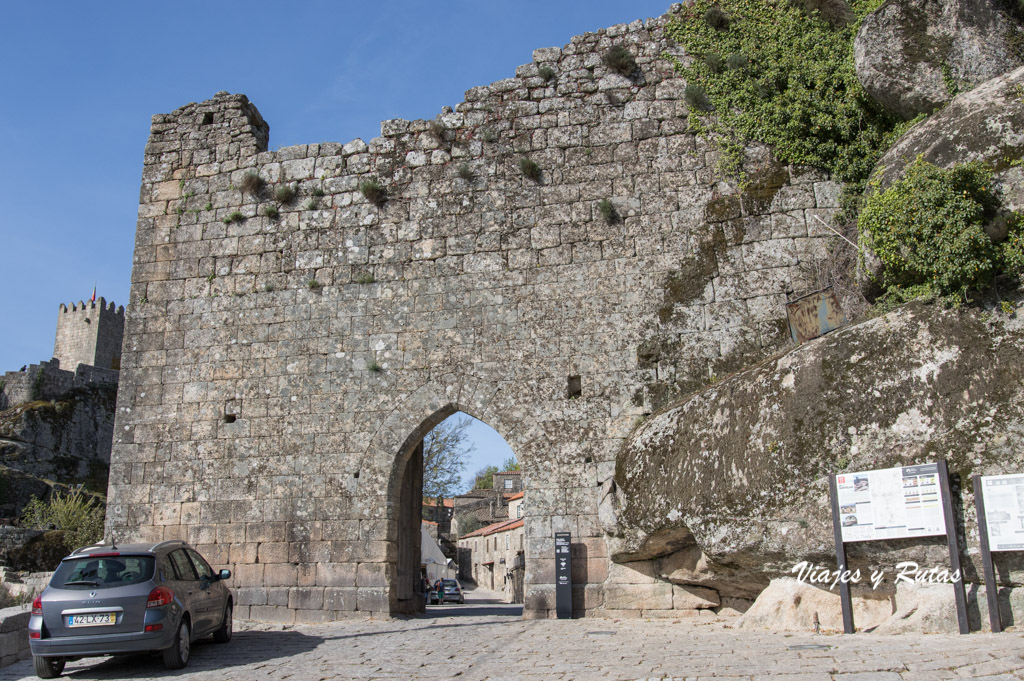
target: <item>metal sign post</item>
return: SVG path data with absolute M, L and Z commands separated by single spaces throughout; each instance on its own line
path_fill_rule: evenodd
M 939 481 L 943 511 L 946 527 L 946 533 L 950 556 L 951 569 L 954 576 L 953 584 L 959 629 L 959 634 L 968 634 L 970 630 L 967 613 L 967 604 L 960 558 L 960 553 L 952 505 L 952 498 L 950 489 L 948 468 L 945 459 L 938 460 Z
M 846 561 L 845 548 L 842 537 L 842 528 L 838 500 L 836 480 L 836 476 L 830 476 L 829 481 L 837 564 L 840 574 L 844 574 L 847 569 Z M 840 593 L 844 633 L 851 634 L 855 632 L 850 586 L 846 580 L 840 580 Z
M 1002 632 L 998 594 L 999 588 L 995 572 L 992 554 L 999 552 L 1024 551 L 1024 525 L 1020 522 L 1024 515 L 1024 473 L 974 476 L 973 482 L 983 564 L 992 633 Z
M 993 633 L 1000 633 L 1002 629 L 998 598 L 998 588 L 989 541 L 985 504 L 980 475 L 974 475 L 972 479 L 975 498 L 977 520 L 979 527 L 979 534 L 987 599 L 989 610 L 990 627 Z
M 557 532 L 555 536 L 555 555 L 556 605 L 557 619 L 567 619 L 572 617 L 572 592 L 571 569 L 571 534 L 567 532 Z

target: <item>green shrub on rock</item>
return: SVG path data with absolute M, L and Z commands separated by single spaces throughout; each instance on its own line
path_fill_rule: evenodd
M 78 488 L 66 494 L 54 490 L 49 502 L 44 502 L 37 497 L 28 503 L 23 511 L 22 522 L 26 526 L 44 530 L 51 529 L 62 530 L 64 544 L 68 551 L 92 544 L 102 539 L 104 527 L 105 505 L 99 497 L 86 494 Z
M 888 292 L 904 298 L 908 292 L 941 295 L 953 302 L 963 300 L 969 290 L 983 290 L 989 288 L 998 274 L 1018 274 L 1024 264 L 1021 223 L 1016 219 L 1010 221 L 1008 237 L 997 245 L 987 233 L 984 226 L 996 217 L 999 199 L 994 190 L 992 168 L 982 163 L 964 163 L 947 170 L 918 159 L 908 167 L 903 177 L 883 191 L 876 191 L 867 197 L 859 217 L 860 231 L 870 240 L 873 250 L 884 266 L 883 285 Z

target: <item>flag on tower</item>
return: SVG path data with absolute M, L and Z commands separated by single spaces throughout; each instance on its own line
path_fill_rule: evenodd
M 94 284 L 94 287 L 90 301 L 90 302 L 94 304 L 96 299 L 96 287 Z

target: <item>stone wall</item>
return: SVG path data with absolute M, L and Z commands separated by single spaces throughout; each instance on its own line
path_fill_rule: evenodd
M 28 365 L 24 371 L 9 371 L 0 376 L 0 411 L 32 400 L 56 400 L 73 388 L 100 384 L 117 385 L 119 371 L 80 364 L 74 372 L 61 369 L 59 360 L 55 358 L 39 364 Z
M 74 372 L 61 370 L 59 360 L 52 360 L 26 366 L 24 371 L 7 371 L 0 379 L 0 409 L 5 409 L 28 401 L 54 399 L 71 388 L 74 380 Z
M 13 664 L 18 661 L 31 657 L 28 635 L 28 625 L 31 614 L 31 609 L 29 605 L 23 605 L 8 608 L 0 609 L 0 668 Z
M 530 499 L 526 530 L 526 616 L 551 616 L 554 608 L 554 531 L 571 531 L 582 578 L 574 594 L 578 614 L 636 614 L 672 603 L 673 587 L 654 607 L 626 598 L 610 567 L 598 502 L 614 485 L 615 454 L 640 419 L 662 403 L 787 343 L 784 303 L 812 284 L 802 266 L 824 255 L 828 232 L 816 221 L 834 213 L 839 186 L 818 171 L 776 165 L 762 148 L 747 150 L 763 167 L 743 192 L 717 170 L 717 146 L 689 131 L 682 83 L 662 54 L 681 52 L 662 35 L 664 17 L 578 36 L 563 48 L 542 48 L 510 78 L 466 92 L 466 101 L 428 121 L 387 120 L 378 139 L 268 149 L 269 127 L 245 96 L 225 94 L 154 117 L 146 150 L 109 492 L 108 525 L 124 541 L 184 538 L 237 576 L 238 616 L 289 621 L 334 619 L 356 612 L 384 614 L 412 607 L 398 597 L 398 493 L 409 456 L 427 431 L 456 410 L 473 415 L 496 429 L 517 453 Z M 634 55 L 637 67 L 624 76 L 605 66 L 604 57 L 617 44 Z

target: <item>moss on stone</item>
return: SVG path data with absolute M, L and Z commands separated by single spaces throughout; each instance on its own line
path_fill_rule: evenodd
M 789 175 L 785 167 L 777 162 L 773 161 L 765 167 L 749 174 L 741 196 L 743 211 L 748 215 L 757 215 L 769 212 L 771 205 L 781 188 L 789 183 Z

